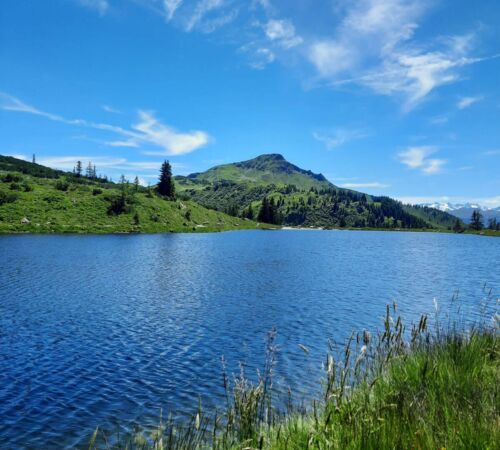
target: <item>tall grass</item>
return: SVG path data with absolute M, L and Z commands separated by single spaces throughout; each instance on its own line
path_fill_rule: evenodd
M 467 329 L 449 326 L 444 330 L 436 319 L 430 331 L 426 315 L 407 330 L 394 305 L 386 309 L 383 330 L 373 336 L 366 331 L 351 335 L 345 346 L 339 348 L 331 343 L 324 364 L 325 373 L 322 398 L 313 401 L 307 410 L 296 409 L 290 400 L 275 397 L 273 386 L 273 372 L 276 359 L 275 332 L 269 334 L 264 368 L 256 383 L 249 382 L 242 370 L 232 381 L 224 369 L 223 377 L 226 394 L 224 410 L 210 414 L 203 411 L 201 405 L 188 423 L 175 423 L 171 418 L 159 420 L 158 428 L 147 434 L 141 433 L 121 439 L 111 445 L 103 432 L 97 429 L 90 441 L 89 449 L 103 448 L 134 449 L 356 449 L 498 449 L 500 441 L 500 416 L 499 315 L 495 314 L 493 323 Z M 286 408 L 275 406 L 287 404 Z

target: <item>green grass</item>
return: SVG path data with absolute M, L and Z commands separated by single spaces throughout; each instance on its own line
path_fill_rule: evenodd
M 122 192 L 120 186 L 112 183 L 99 183 L 83 179 L 77 184 L 68 177 L 67 190 L 57 189 L 58 183 L 64 187 L 66 181 L 64 176 L 54 179 L 36 177 L 25 174 L 0 171 L 0 233 L 122 233 L 134 232 L 149 233 L 172 232 L 206 232 L 263 228 L 267 227 L 256 222 L 229 216 L 221 212 L 207 209 L 192 201 L 168 201 L 141 187 L 137 192 L 133 186 L 126 187 L 127 211 L 121 214 L 109 214 L 108 209 L 112 200 L 120 197 Z M 1 178 L 8 173 L 13 174 L 20 179 L 15 182 L 2 182 Z M 21 223 L 25 217 L 30 223 Z
M 319 189 L 333 187 L 322 175 L 313 173 L 302 169 L 286 161 L 281 155 L 273 154 L 266 154 L 250 160 L 237 163 L 226 164 L 214 167 L 202 173 L 195 174 L 191 177 L 187 179 L 187 185 L 192 179 L 200 182 L 211 183 L 224 180 L 255 187 L 271 184 L 281 185 L 292 184 L 301 189 L 308 190 L 312 187 Z
M 276 408 L 272 382 L 275 359 L 274 334 L 270 334 L 266 355 L 266 363 L 257 384 L 251 384 L 242 373 L 232 384 L 224 373 L 227 398 L 226 410 L 210 415 L 198 408 L 191 421 L 180 425 L 172 420 L 161 421 L 156 429 L 119 439 L 112 448 L 147 449 L 271 449 L 275 450 L 308 449 L 498 449 L 500 440 L 500 343 L 498 335 L 499 315 L 495 316 L 496 324 L 464 331 L 453 328 L 428 331 L 426 315 L 410 329 L 406 329 L 400 318 L 391 317 L 397 310 L 387 307 L 383 330 L 374 337 L 366 332 L 351 336 L 343 349 L 331 347 L 324 364 L 325 370 L 322 398 L 312 400 L 309 409 L 297 409 L 290 405 L 282 412 Z M 99 428 L 92 437 L 89 448 L 105 448 L 109 440 Z

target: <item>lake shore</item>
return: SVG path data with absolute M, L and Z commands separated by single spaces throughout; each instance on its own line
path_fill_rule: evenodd
M 244 222 L 241 224 L 218 228 L 206 226 L 196 226 L 177 229 L 163 230 L 155 229 L 151 230 L 139 228 L 128 230 L 90 229 L 92 230 L 74 228 L 70 228 L 65 230 L 57 229 L 46 229 L 42 227 L 31 227 L 28 229 L 19 229 L 16 224 L 15 229 L 0 226 L 0 236 L 5 235 L 40 235 L 44 234 L 57 235 L 73 234 L 84 235 L 121 235 L 185 233 L 189 234 L 198 233 L 215 233 L 235 231 L 261 230 L 266 231 L 362 231 L 387 232 L 440 233 L 449 234 L 476 235 L 490 237 L 500 237 L 500 231 L 490 230 L 486 229 L 481 231 L 465 230 L 461 233 L 457 233 L 451 230 L 439 229 L 407 229 L 401 228 L 397 229 L 379 228 L 334 228 L 312 227 L 303 227 L 285 226 L 279 227 L 275 225 L 260 223 L 256 224 L 252 223 L 253 226 L 246 227 Z
M 492 326 L 482 326 L 459 331 L 455 328 L 429 330 L 426 315 L 422 316 L 418 324 L 412 325 L 410 334 L 405 335 L 403 323 L 395 307 L 387 307 L 383 331 L 374 336 L 366 332 L 351 335 L 343 349 L 330 348 L 325 365 L 325 376 L 321 398 L 310 398 L 309 405 L 298 407 L 284 400 L 285 409 L 275 406 L 280 403 L 273 393 L 273 370 L 276 360 L 273 334 L 269 333 L 264 367 L 257 383 L 248 382 L 243 372 L 231 382 L 224 372 L 227 401 L 226 408 L 212 414 L 202 409 L 201 401 L 191 420 L 185 423 L 160 419 L 157 429 L 137 432 L 131 436 L 118 438 L 119 448 L 231 449 L 252 448 L 284 450 L 315 447 L 332 449 L 401 448 L 494 448 L 500 437 L 498 405 L 495 401 L 500 374 L 498 321 Z M 101 449 L 113 438 L 98 427 L 90 438 L 89 449 Z M 300 346 L 305 353 L 310 352 L 306 346 Z

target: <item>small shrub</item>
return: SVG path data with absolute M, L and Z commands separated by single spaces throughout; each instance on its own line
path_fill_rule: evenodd
M 140 224 L 140 217 L 138 213 L 139 212 L 135 212 L 135 213 L 133 217 L 133 221 L 136 226 Z
M 130 205 L 127 203 L 127 199 L 124 195 L 120 195 L 120 196 L 112 199 L 107 211 L 108 215 L 119 215 L 125 213 L 129 213 L 131 209 Z
M 42 199 L 48 203 L 55 203 L 59 201 L 59 198 L 55 196 L 49 195 L 45 197 Z
M 12 193 L 8 193 L 3 191 L 0 191 L 0 205 L 16 202 L 17 198 L 16 194 Z
M 58 190 L 63 191 L 67 191 L 69 187 L 69 183 L 63 180 L 58 180 L 55 184 L 55 188 Z
M 29 185 L 26 181 L 25 183 L 23 183 L 22 187 L 24 191 L 25 192 L 29 192 L 33 191 L 33 186 Z
M 191 221 L 191 211 L 189 209 L 185 212 L 184 216 L 187 221 Z
M 16 182 L 12 182 L 10 185 L 10 190 L 14 190 L 19 191 L 21 190 L 21 186 L 17 183 Z
M 6 183 L 16 182 L 20 182 L 22 179 L 22 177 L 15 174 L 8 173 L 2 177 L 2 181 Z
M 102 189 L 98 188 L 94 188 L 92 191 L 92 195 L 95 196 L 102 194 Z
M 151 214 L 150 218 L 153 222 L 157 222 L 159 221 L 159 217 L 155 214 L 153 214 L 155 213 Z

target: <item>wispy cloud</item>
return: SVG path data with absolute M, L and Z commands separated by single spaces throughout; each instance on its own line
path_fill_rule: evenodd
M 443 125 L 449 122 L 449 118 L 446 116 L 437 116 L 430 119 L 430 123 L 433 125 Z
M 121 114 L 123 113 L 119 110 L 111 106 L 107 105 L 101 105 L 101 108 L 105 111 L 114 114 Z
M 405 110 L 411 110 L 438 87 L 458 81 L 460 77 L 460 68 L 484 60 L 470 56 L 475 38 L 473 34 L 442 37 L 425 44 L 417 43 L 414 37 L 419 21 L 428 9 L 430 2 L 417 0 L 363 0 L 350 4 L 345 16 L 335 34 L 331 37 L 316 40 L 310 44 L 308 55 L 320 78 L 327 80 L 334 87 L 352 84 L 366 87 L 378 94 L 401 97 Z
M 295 28 L 293 24 L 290 20 L 284 20 L 271 19 L 264 26 L 265 33 L 268 39 L 276 43 L 285 49 L 289 49 L 297 46 L 303 43 L 303 38 L 296 34 Z
M 359 183 L 344 183 L 339 186 L 345 188 L 350 189 L 358 189 L 365 188 L 382 189 L 390 187 L 390 185 L 378 182 L 363 182 Z
M 428 146 L 422 146 L 420 147 L 411 147 L 399 153 L 398 156 L 399 161 L 411 169 L 417 169 L 426 175 L 432 175 L 441 172 L 443 167 L 446 163 L 446 159 L 428 158 L 438 150 L 434 147 Z
M 338 128 L 327 133 L 313 132 L 313 138 L 322 143 L 325 144 L 326 148 L 329 150 L 339 147 L 351 141 L 364 138 L 368 136 L 366 132 L 362 130 L 354 130 Z
M 161 160 L 153 161 L 131 161 L 125 158 L 108 156 L 94 155 L 68 155 L 66 156 L 37 156 L 37 163 L 46 166 L 56 169 L 71 171 L 76 165 L 77 161 L 82 161 L 84 169 L 90 161 L 96 167 L 98 172 L 114 172 L 115 174 L 139 172 L 145 178 L 157 178 L 162 162 Z M 173 162 L 170 163 L 176 172 L 186 169 L 186 165 Z M 11 156 L 28 161 L 31 160 L 27 155 L 17 154 Z
M 43 117 L 53 121 L 60 122 L 72 125 L 85 125 L 86 121 L 77 119 L 73 120 L 66 119 L 59 115 L 46 112 L 42 111 L 31 105 L 25 103 L 19 99 L 15 97 L 5 93 L 0 92 L 0 109 L 8 111 L 18 112 L 31 114 Z
M 500 155 L 500 149 L 494 149 L 492 150 L 484 151 L 482 154 L 485 156 L 496 156 Z
M 78 0 L 79 3 L 83 6 L 96 11 L 100 16 L 104 16 L 108 10 L 109 8 L 109 2 L 106 0 Z
M 467 97 L 463 97 L 457 102 L 457 107 L 461 110 L 465 109 L 482 100 L 484 98 L 481 96 L 468 96 L 470 97 L 465 96 Z
M 168 21 L 172 20 L 176 12 L 183 2 L 183 0 L 163 0 L 164 10 L 165 8 L 165 13 L 167 21 Z
M 266 68 L 266 66 L 272 63 L 276 60 L 276 56 L 274 52 L 270 49 L 266 47 L 261 47 L 253 48 L 253 45 L 247 45 L 239 49 L 243 53 L 248 53 L 250 56 L 249 66 L 257 70 L 262 70 Z
M 202 131 L 192 131 L 188 133 L 181 133 L 157 120 L 152 112 L 139 110 L 139 120 L 136 124 L 132 125 L 132 129 L 136 131 L 127 140 L 109 142 L 113 146 L 139 147 L 141 143 L 149 143 L 162 148 L 168 155 L 179 155 L 189 153 L 207 144 L 210 140 L 209 135 Z
M 189 32 L 197 29 L 206 33 L 210 33 L 234 20 L 238 14 L 238 9 L 234 7 L 226 0 L 198 0 L 194 8 L 188 18 L 185 24 L 185 30 Z
M 134 147 L 138 148 L 145 144 L 161 148 L 164 155 L 179 155 L 189 153 L 206 145 L 210 142 L 210 136 L 206 132 L 198 130 L 187 132 L 179 132 L 174 128 L 164 124 L 157 119 L 152 112 L 138 110 L 139 120 L 128 129 L 113 125 L 102 123 L 97 123 L 81 119 L 67 119 L 59 115 L 46 112 L 25 103 L 19 99 L 8 94 L 0 93 L 0 109 L 16 112 L 26 113 L 40 116 L 53 121 L 75 126 L 86 127 L 109 132 L 120 137 L 116 140 L 106 141 L 107 145 L 118 147 Z

